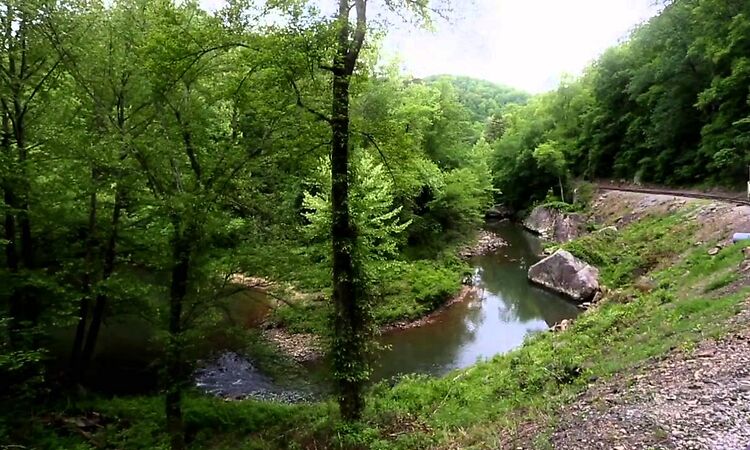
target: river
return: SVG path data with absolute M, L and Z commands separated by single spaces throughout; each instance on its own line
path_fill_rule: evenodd
M 422 374 L 441 376 L 453 370 L 463 368 L 520 346 L 529 334 L 543 331 L 564 319 L 575 317 L 580 311 L 576 306 L 558 296 L 530 284 L 527 279 L 528 267 L 538 261 L 543 246 L 537 237 L 509 221 L 486 226 L 501 236 L 509 244 L 499 249 L 495 254 L 473 258 L 470 262 L 474 270 L 473 284 L 478 288 L 476 295 L 445 310 L 433 321 L 421 327 L 393 331 L 379 337 L 384 348 L 378 356 L 371 382 L 376 382 L 404 374 Z M 242 397 L 246 395 L 268 398 L 283 398 L 284 394 L 268 384 L 268 380 L 243 358 L 231 354 L 222 356 L 216 364 L 198 373 L 197 384 L 205 390 L 223 396 Z M 321 379 L 322 364 L 313 364 L 309 369 L 312 378 Z M 290 398 L 300 398 L 294 392 Z
M 432 321 L 422 327 L 393 331 L 381 336 L 380 341 L 384 348 L 378 356 L 372 380 L 376 382 L 402 374 L 415 373 L 440 376 L 518 347 L 529 334 L 545 330 L 564 319 L 575 317 L 579 312 L 577 307 L 557 296 L 530 284 L 526 277 L 527 268 L 538 260 L 542 245 L 538 238 L 512 223 L 505 222 L 487 226 L 509 243 L 492 255 L 473 258 L 470 262 L 474 270 L 473 282 L 477 289 L 476 295 L 445 310 Z M 160 354 L 153 323 L 140 317 L 133 316 L 104 325 L 87 385 L 101 392 L 116 394 L 136 394 L 156 391 Z M 280 387 L 248 360 L 227 350 L 242 351 L 241 346 L 228 344 L 227 338 L 215 335 L 190 352 L 191 357 L 209 361 L 196 375 L 196 385 L 204 391 L 218 395 L 236 397 L 251 396 L 291 400 L 307 398 L 306 394 Z M 227 312 L 232 323 L 247 328 L 256 328 L 262 320 L 267 304 L 257 291 L 234 294 L 227 304 Z M 69 328 L 60 331 L 53 354 L 59 355 L 61 366 L 66 363 L 73 330 Z M 314 364 L 301 374 L 306 379 L 320 379 L 323 364 Z M 209 356 L 222 352 L 219 357 L 212 360 Z
M 420 373 L 439 376 L 452 370 L 469 366 L 480 360 L 490 358 L 518 347 L 529 333 L 545 330 L 564 319 L 574 317 L 580 312 L 576 306 L 553 294 L 532 285 L 526 280 L 528 267 L 538 261 L 541 248 L 539 239 L 511 222 L 501 222 L 487 227 L 505 239 L 508 245 L 499 249 L 496 254 L 472 258 L 471 263 L 474 269 L 474 284 L 479 290 L 475 297 L 453 306 L 440 315 L 436 320 L 422 327 L 395 331 L 382 337 L 380 341 L 390 347 L 381 353 L 374 375 L 375 381 L 404 373 Z

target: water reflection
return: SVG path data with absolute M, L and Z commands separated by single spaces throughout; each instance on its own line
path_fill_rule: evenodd
M 508 351 L 520 345 L 528 333 L 543 330 L 566 318 L 574 317 L 579 312 L 576 307 L 555 295 L 529 284 L 526 276 L 527 268 L 539 259 L 541 244 L 536 237 L 509 223 L 503 223 L 493 227 L 509 244 L 494 255 L 475 258 L 472 262 L 475 269 L 475 283 L 479 290 L 477 297 L 452 307 L 440 316 L 437 321 L 420 328 L 397 331 L 383 337 L 381 342 L 392 347 L 383 352 L 373 378 L 382 379 L 401 373 L 421 373 L 441 375 L 454 369 L 469 366 L 477 361 Z

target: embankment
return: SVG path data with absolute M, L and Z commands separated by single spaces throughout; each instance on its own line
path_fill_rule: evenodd
M 572 449 L 617 448 L 736 448 L 735 443 L 749 444 L 747 397 L 750 386 L 747 345 L 731 344 L 749 337 L 745 331 L 750 323 L 747 301 L 750 271 L 742 243 L 730 244 L 731 233 L 750 229 L 750 207 L 676 196 L 620 192 L 601 192 L 589 209 L 594 231 L 561 246 L 600 270 L 605 296 L 563 331 L 533 335 L 522 348 L 438 380 L 407 380 L 374 396 L 372 417 L 375 422 L 394 416 L 425 432 L 409 432 L 411 440 L 437 441 L 440 448 L 549 448 Z M 727 360 L 726 371 L 715 366 L 721 360 Z M 711 376 L 721 380 L 721 385 L 713 384 Z M 724 446 L 710 447 L 712 439 Z M 386 426 L 395 426 L 392 418 Z

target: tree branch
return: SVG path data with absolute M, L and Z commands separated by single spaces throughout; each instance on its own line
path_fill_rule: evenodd
M 290 77 L 289 79 L 290 83 L 293 88 L 296 95 L 297 103 L 296 101 L 297 106 L 302 108 L 314 115 L 320 120 L 325 122 L 331 125 L 331 119 L 324 114 L 314 109 L 307 106 L 303 103 L 300 91 L 294 79 Z
M 357 59 L 364 43 L 367 29 L 366 8 L 367 4 L 367 0 L 355 0 L 356 12 L 356 26 L 352 42 L 346 57 L 346 73 L 349 74 L 353 73 Z

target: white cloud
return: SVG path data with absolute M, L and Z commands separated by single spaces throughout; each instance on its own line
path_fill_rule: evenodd
M 477 0 L 464 18 L 451 24 L 441 23 L 435 33 L 397 30 L 388 37 L 386 48 L 394 53 L 399 53 L 406 69 L 417 76 L 445 73 L 472 76 L 506 84 L 533 92 L 539 92 L 555 87 L 562 73 L 579 74 L 585 66 L 605 50 L 627 36 L 632 28 L 655 14 L 657 9 L 651 0 Z
M 562 73 L 579 74 L 585 66 L 605 50 L 627 36 L 632 28 L 658 12 L 653 0 L 453 0 L 456 16 L 460 18 L 449 23 L 438 22 L 434 33 L 415 29 L 410 25 L 392 24 L 385 46 L 386 52 L 391 56 L 399 55 L 405 70 L 419 77 L 445 73 L 471 76 L 509 85 L 533 92 L 541 92 L 555 87 Z M 203 7 L 215 9 L 222 0 L 200 0 Z M 321 6 L 334 0 L 319 0 Z

